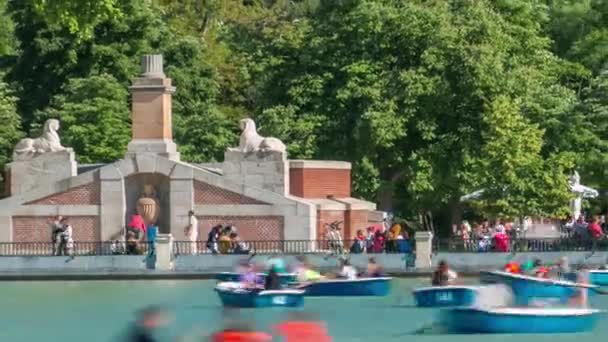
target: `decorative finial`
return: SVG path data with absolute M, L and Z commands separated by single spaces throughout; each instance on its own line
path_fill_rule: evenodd
M 141 61 L 142 73 L 142 77 L 147 78 L 166 78 L 163 70 L 163 55 L 144 55 Z

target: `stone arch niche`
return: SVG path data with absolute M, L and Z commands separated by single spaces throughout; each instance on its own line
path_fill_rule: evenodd
M 159 202 L 160 210 L 156 223 L 159 228 L 159 233 L 170 233 L 171 212 L 170 211 L 170 180 L 168 176 L 158 173 L 139 173 L 125 177 L 126 205 L 126 209 L 125 226 L 128 225 L 130 218 L 137 210 L 137 202 L 142 196 L 146 186 L 151 186 L 154 190 L 157 198 Z

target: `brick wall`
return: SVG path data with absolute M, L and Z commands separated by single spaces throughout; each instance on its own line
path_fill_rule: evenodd
M 54 217 L 42 216 L 16 216 L 12 218 L 13 232 L 13 242 L 51 242 L 51 230 L 47 222 Z M 69 218 L 69 223 L 73 229 L 73 237 L 75 241 L 99 241 L 100 237 L 99 220 L 98 216 L 74 216 Z
M 345 227 L 344 238 L 347 239 L 354 239 L 357 230 L 363 230 L 365 233 L 365 229 L 369 226 L 368 219 L 368 210 L 351 210 L 346 213 Z
M 202 182 L 194 181 L 194 200 L 195 204 L 216 205 L 239 204 L 268 204 L 237 193 L 230 191 Z
M 290 194 L 304 198 L 325 198 L 330 195 L 337 197 L 350 197 L 351 193 L 351 170 L 347 169 L 330 169 L 308 168 L 290 168 Z
M 326 240 L 327 236 L 327 227 L 325 227 L 325 224 L 329 224 L 335 221 L 342 221 L 344 222 L 340 227 L 344 227 L 345 215 L 345 211 L 339 210 L 317 210 L 317 240 Z M 344 230 L 340 233 L 344 234 Z
M 39 199 L 26 203 L 26 205 L 33 205 L 37 204 L 44 205 L 100 205 L 100 185 L 98 181 L 71 188 L 66 191 L 58 193 Z
M 199 240 L 206 241 L 208 233 L 212 227 L 218 224 L 227 225 L 233 225 L 237 227 L 238 233 L 241 239 L 247 241 L 257 241 L 280 240 L 284 240 L 284 220 L 283 216 L 197 216 L 199 224 Z

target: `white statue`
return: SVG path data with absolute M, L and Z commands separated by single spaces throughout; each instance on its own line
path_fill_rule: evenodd
M 37 138 L 25 138 L 19 141 L 17 145 L 15 146 L 13 154 L 13 160 L 25 160 L 33 158 L 44 153 L 62 151 L 67 149 L 61 145 L 59 136 L 57 132 L 60 127 L 58 119 L 48 119 L 44 125 L 42 135 Z
M 569 187 L 571 191 L 575 194 L 575 198 L 572 199 L 570 204 L 571 208 L 571 215 L 574 220 L 578 219 L 581 214 L 582 208 L 582 198 L 594 198 L 599 195 L 598 191 L 589 187 L 585 186 L 580 183 L 580 176 L 577 171 L 573 171 L 575 172 L 569 177 Z
M 230 149 L 230 150 L 243 152 L 247 153 L 260 151 L 264 152 L 272 151 L 285 152 L 287 147 L 278 139 L 273 137 L 262 137 L 257 132 L 255 122 L 249 118 L 245 118 L 240 121 L 240 127 L 242 131 L 240 138 L 239 147 Z

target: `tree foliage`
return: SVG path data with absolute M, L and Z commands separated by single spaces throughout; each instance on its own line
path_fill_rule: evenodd
M 37 113 L 40 122 L 49 118 L 58 118 L 61 123 L 62 144 L 73 147 L 80 163 L 112 162 L 122 158 L 126 151 L 126 147 L 131 138 L 130 121 L 130 113 L 128 109 L 128 93 L 126 88 L 112 76 L 103 74 L 86 78 L 71 78 L 60 94 L 51 99 L 51 105 L 45 111 Z
M 163 53 L 166 72 L 178 89 L 173 98 L 174 136 L 184 160 L 195 162 L 221 160 L 224 149 L 238 141 L 238 119 L 250 115 L 257 121 L 261 134 L 278 137 L 286 143 L 290 157 L 346 160 L 353 163 L 353 189 L 356 195 L 379 203 L 379 207 L 406 217 L 435 217 L 440 225 L 458 217 L 462 210 L 461 195 L 480 189 L 487 189 L 473 207 L 481 215 L 562 215 L 570 197 L 566 182 L 568 173 L 577 168 L 586 184 L 606 190 L 608 140 L 606 129 L 608 78 L 604 72 L 608 58 L 608 7 L 603 0 L 484 0 L 474 1 L 312 0 L 234 1 L 200 0 L 0 1 L 0 56 L 7 73 L 3 84 L 6 114 L 16 100 L 18 119 L 0 140 L 8 147 L 20 135 L 19 120 L 25 132 L 36 129 L 46 117 L 58 117 L 62 120 L 64 141 L 76 149 L 81 162 L 105 162 L 120 158 L 129 139 L 129 103 L 126 88 L 138 73 L 139 58 L 146 53 Z M 2 149 L 6 161 L 11 148 Z

